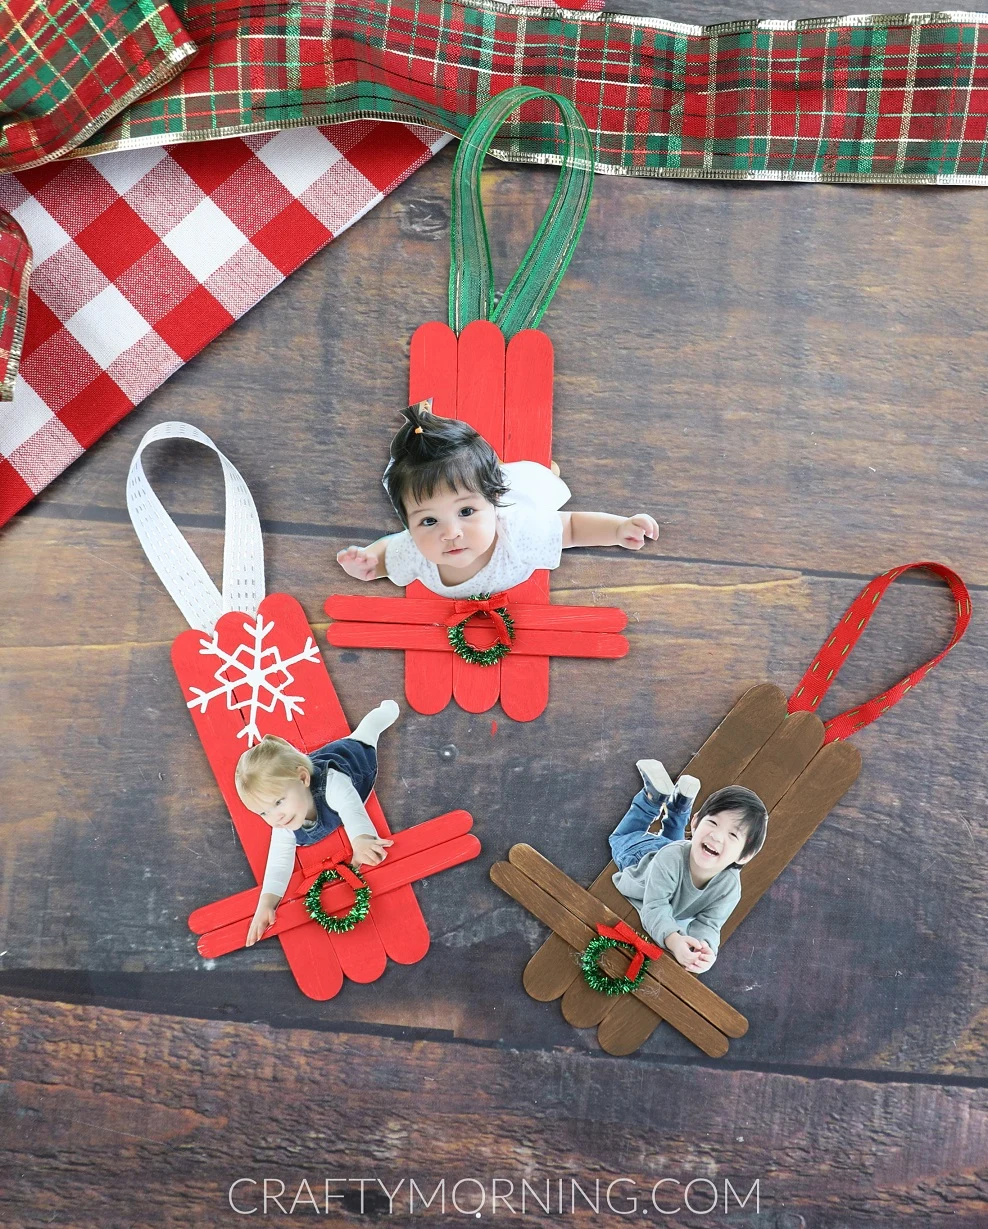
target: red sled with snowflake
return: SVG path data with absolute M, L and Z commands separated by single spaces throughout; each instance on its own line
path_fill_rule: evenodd
M 527 460 L 550 466 L 552 451 L 553 348 L 550 339 L 536 327 L 571 258 L 583 226 L 592 188 L 592 161 L 586 127 L 567 99 L 519 86 L 496 96 L 476 117 L 461 142 L 453 170 L 450 291 L 450 325 L 435 321 L 420 326 L 411 340 L 409 403 L 431 400 L 433 413 L 466 421 L 485 437 L 503 463 Z M 410 705 L 422 714 L 437 714 L 453 699 L 467 712 L 485 712 L 499 700 L 506 715 L 518 721 L 534 720 L 548 705 L 550 656 L 619 659 L 627 654 L 626 613 L 618 608 L 550 605 L 548 571 L 541 570 L 505 593 L 455 600 L 432 593 L 417 580 L 406 588 L 404 598 L 332 595 L 324 606 L 332 620 L 327 638 L 336 647 L 404 649 L 405 653 L 405 694 Z M 559 182 L 545 219 L 505 294 L 494 305 L 489 252 L 478 181 L 484 156 L 501 124 L 519 104 L 533 98 L 551 98 L 562 113 L 567 140 Z M 505 653 L 486 665 L 472 660 L 500 642 Z
M 313 750 L 350 732 L 347 722 L 301 605 L 288 594 L 264 595 L 263 546 L 254 502 L 240 474 L 204 434 L 185 423 L 164 423 L 146 433 L 131 464 L 127 494 L 132 521 L 152 565 L 192 626 L 175 640 L 171 656 L 183 693 L 256 881 L 263 880 L 271 829 L 241 803 L 233 783 L 240 753 L 268 733 L 282 736 L 302 751 Z M 322 888 L 319 904 L 326 915 L 346 914 L 355 901 L 347 865 L 352 852 L 342 827 L 314 846 L 298 846 L 294 871 L 267 937 L 278 937 L 300 990 L 315 1000 L 331 999 L 341 988 L 345 977 L 357 982 L 373 982 L 384 972 L 388 958 L 403 964 L 417 963 L 429 949 L 429 933 L 411 885 L 416 880 L 476 857 L 481 845 L 471 833 L 472 816 L 456 810 L 395 835 L 387 859 L 364 874 L 372 898 L 367 916 L 346 933 L 329 933 L 313 920 L 304 900 L 323 870 L 333 869 L 343 878 Z M 150 487 L 140 459 L 145 446 L 156 441 L 176 438 L 196 440 L 217 452 L 224 470 L 227 530 L 224 551 L 224 589 L 221 595 Z M 188 921 L 203 956 L 215 957 L 243 947 L 260 893 L 259 886 L 195 910 Z M 380 836 L 393 837 L 374 793 L 365 806 Z

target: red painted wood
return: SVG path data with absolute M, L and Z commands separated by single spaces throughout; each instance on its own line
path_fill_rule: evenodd
M 408 702 L 416 711 L 426 715 L 431 715 L 442 711 L 453 697 L 453 674 L 452 653 L 442 656 L 413 649 L 405 653 L 405 691 Z M 406 598 L 416 600 L 426 596 L 434 598 L 421 582 L 415 581 L 405 589 Z M 396 599 L 378 599 L 391 603 Z M 330 632 L 336 626 L 331 624 Z
M 448 417 L 457 417 L 457 338 L 452 329 L 442 322 L 432 321 L 421 325 L 412 336 L 410 346 L 409 405 L 429 398 L 433 399 L 433 413 Z
M 554 358 L 552 344 L 547 335 L 537 330 L 525 330 L 515 335 L 508 344 L 506 356 L 504 416 L 504 441 L 502 459 L 505 463 L 531 459 L 547 467 L 552 461 L 552 422 Z
M 511 657 L 529 654 L 547 656 L 587 657 L 616 659 L 627 655 L 629 644 L 623 636 L 604 633 L 557 631 L 518 630 L 512 645 Z M 432 626 L 408 626 L 397 624 L 340 623 L 333 624 L 334 634 L 333 643 L 340 647 L 412 649 L 453 655 L 444 629 Z
M 345 934 L 329 936 L 344 974 L 356 983 L 377 980 L 386 967 L 388 939 L 381 927 L 400 930 L 403 924 L 424 931 L 425 923 L 412 889 L 408 888 L 392 911 L 383 915 L 372 909 L 364 924 Z M 321 658 L 316 661 L 300 663 L 296 670 L 297 690 L 307 698 L 294 719 L 297 734 L 290 740 L 306 751 L 314 750 L 349 733 L 349 725 Z M 290 644 L 302 644 L 314 638 L 303 610 L 292 597 L 276 593 L 265 600 L 264 607 L 268 617 L 276 619 L 281 636 Z M 324 864 L 328 852 L 338 857 L 337 846 L 345 846 L 345 856 L 349 856 L 349 843 L 339 831 L 329 837 L 337 841 L 331 852 L 324 847 L 326 842 L 297 848 L 297 863 L 306 875 Z M 390 837 L 390 830 L 379 807 L 373 806 L 373 797 L 366 802 L 379 836 Z M 407 915 L 404 921 L 395 915 L 403 912 Z
M 499 698 L 505 713 L 517 721 L 531 720 L 543 713 L 549 698 L 549 655 L 621 658 L 629 649 L 620 633 L 628 619 L 618 610 L 549 606 L 549 573 L 543 569 L 506 595 L 518 631 L 510 654 L 494 665 L 482 668 L 465 662 L 451 651 L 445 633 L 445 618 L 452 608 L 417 581 L 406 588 L 404 600 L 335 595 L 325 603 L 332 620 L 328 633 L 329 642 L 339 647 L 405 649 L 405 694 L 412 708 L 427 715 L 440 712 L 452 697 L 468 712 L 487 712 Z M 502 333 L 486 320 L 468 324 L 457 340 L 447 326 L 436 321 L 421 326 L 412 337 L 408 399 L 413 403 L 432 396 L 434 412 L 452 414 L 479 429 L 505 462 L 529 459 L 547 465 L 551 463 L 553 352 L 549 338 L 537 330 L 522 331 L 505 347 Z M 493 634 L 474 619 L 466 632 L 468 642 L 482 649 L 493 642 Z
M 467 811 L 456 810 L 424 822 L 395 835 L 393 847 L 389 851 L 387 863 L 393 865 L 434 845 L 445 843 L 469 832 L 474 821 Z M 260 893 L 259 887 L 254 887 L 197 909 L 189 916 L 188 923 L 193 933 L 202 935 L 253 916 Z M 316 867 L 308 874 L 297 873 L 286 891 L 282 905 L 304 894 L 322 867 Z M 334 859 L 326 858 L 327 864 Z
M 545 601 L 538 601 L 540 587 L 534 576 L 512 590 L 510 598 L 506 599 L 516 629 L 543 630 L 559 630 L 618 633 L 627 625 L 627 612 L 614 607 L 546 606 Z M 427 599 L 397 601 L 392 598 L 355 595 L 336 595 L 325 602 L 326 611 L 334 620 L 382 624 L 439 625 L 445 627 L 447 618 L 454 612 L 453 600 L 432 595 Z M 476 618 L 467 625 L 469 631 L 486 627 L 485 619 Z
M 409 375 L 409 404 L 432 397 L 434 413 L 455 418 L 457 410 L 457 339 L 455 333 L 444 323 L 433 321 L 421 325 L 414 333 L 411 341 Z M 453 660 L 443 660 L 413 650 L 405 653 L 405 692 L 408 703 L 417 711 L 426 715 L 436 714 L 447 706 L 453 694 Z M 428 596 L 430 592 L 417 581 L 406 587 L 405 597 Z
M 519 600 L 517 606 L 512 606 L 512 614 L 517 609 L 522 615 L 523 628 L 541 629 L 554 626 L 557 614 L 568 629 L 604 632 L 619 632 L 627 623 L 627 613 L 616 608 L 550 607 L 548 601 L 548 571 L 541 570 L 511 591 Z M 549 657 L 513 653 L 501 661 L 501 706 L 506 715 L 517 721 L 535 720 L 547 707 L 549 696 Z
M 380 899 L 376 904 L 372 901 L 370 914 L 374 919 L 388 956 L 399 963 L 408 964 L 417 963 L 428 951 L 430 939 L 426 923 L 411 886 L 406 884 Z M 366 807 L 376 825 L 379 821 L 380 803 L 373 793 Z M 414 911 L 408 907 L 409 897 L 414 904 Z
M 458 340 L 457 401 L 457 418 L 470 424 L 489 442 L 500 457 L 503 453 L 504 423 L 505 340 L 499 329 L 488 321 L 477 320 L 463 328 Z M 453 695 L 460 707 L 469 712 L 480 713 L 489 710 L 497 701 L 500 690 L 500 663 L 480 668 L 454 655 L 452 661 Z M 488 647 L 482 636 L 477 647 Z M 468 634 L 468 644 L 473 638 Z
M 259 621 L 239 613 L 227 614 L 218 622 L 216 639 L 193 630 L 178 637 L 173 652 L 177 674 L 189 699 L 193 687 L 211 693 L 231 668 L 208 652 L 213 646 L 250 665 L 251 656 L 237 645 L 253 645 L 252 631 L 260 627 L 264 663 L 277 663 L 273 653 L 276 647 L 287 670 L 272 677 L 299 700 L 289 715 L 278 702 L 256 713 L 257 734 L 277 733 L 304 750 L 313 750 L 350 731 L 301 606 L 287 595 L 273 595 L 260 604 Z M 339 991 L 345 976 L 357 982 L 373 981 L 383 973 L 389 956 L 401 963 L 414 963 L 426 953 L 429 943 L 428 929 L 409 882 L 396 883 L 374 903 L 366 921 L 345 935 L 329 935 L 313 922 L 286 928 L 280 939 L 300 988 L 312 998 L 327 999 Z M 249 714 L 236 706 L 249 698 L 247 689 L 234 687 L 229 703 L 225 694 L 213 695 L 204 711 L 193 710 L 193 718 L 257 881 L 262 880 L 270 839 L 270 829 L 239 802 L 233 782 L 236 764 L 248 741 L 243 734 Z M 349 854 L 349 844 L 341 830 L 314 846 L 300 847 L 287 894 L 288 898 L 329 861 Z M 214 928 L 218 920 L 243 907 L 245 893 L 236 900 L 196 910 L 189 925 Z M 391 834 L 376 796 L 371 794 L 366 807 L 380 835 Z M 249 920 L 238 919 L 245 939 Z M 433 870 L 442 869 L 432 858 Z
M 376 910 L 399 889 L 417 880 L 470 860 L 480 853 L 480 843 L 471 833 L 420 850 L 397 862 L 392 862 L 390 857 L 380 866 L 368 869 L 364 874 L 372 893 L 372 909 Z M 250 917 L 245 917 L 207 932 L 200 937 L 197 948 L 202 956 L 214 958 L 227 954 L 244 946 L 250 925 Z M 315 880 L 313 875 L 302 884 L 302 893 L 293 900 L 286 899 L 278 908 L 276 921 L 263 938 L 271 938 L 311 922 L 302 897 Z M 329 913 L 343 913 L 353 904 L 353 892 L 345 885 L 337 881 L 322 889 L 322 906 Z M 366 921 L 356 926 L 353 933 L 365 926 Z
M 524 330 L 513 337 L 507 346 L 505 384 L 505 439 L 503 459 L 507 462 L 532 460 L 549 467 L 552 459 L 552 421 L 554 358 L 552 343 L 547 335 L 537 330 Z M 505 714 L 517 721 L 530 721 L 539 717 L 548 705 L 550 673 L 548 657 L 510 654 L 501 664 L 501 704 Z M 584 611 L 582 618 L 574 621 L 570 614 L 579 608 L 549 607 L 549 572 L 540 569 L 511 595 L 519 602 L 535 602 L 544 621 L 525 618 L 524 627 L 567 627 L 573 630 L 621 631 L 628 618 L 622 611 Z
M 472 426 L 491 444 L 498 456 L 503 458 L 504 444 L 504 412 L 505 340 L 499 329 L 488 321 L 480 320 L 467 324 L 458 338 L 456 417 Z
M 234 777 L 236 763 L 247 744 L 246 737 L 238 737 L 246 726 L 245 711 L 232 708 L 219 696 L 208 703 L 205 711 L 189 710 L 255 877 L 260 884 L 264 870 L 271 833 L 263 821 L 244 807 L 235 792 Z M 343 969 L 328 935 L 317 926 L 314 936 L 307 932 L 313 928 L 302 928 L 285 936 L 281 944 L 298 986 L 310 997 L 321 1001 L 334 996 L 343 985 Z M 207 692 L 216 688 L 215 672 L 220 663 L 204 651 L 214 642 L 212 636 L 192 629 L 177 637 L 172 650 L 173 663 L 186 700 L 192 698 L 191 687 Z M 237 611 L 223 616 L 217 623 L 215 644 L 232 654 L 248 637 L 244 627 L 256 627 L 256 620 Z M 299 734 L 293 720 L 285 717 L 282 711 L 258 714 L 257 724 L 260 734 L 275 733 L 297 743 Z M 262 643 L 262 647 L 278 645 L 284 659 L 302 652 L 311 633 L 305 623 L 306 633 L 300 642 L 282 640 L 277 623 Z M 265 624 L 275 622 L 270 611 L 285 610 L 270 598 L 262 602 L 258 612 Z M 233 690 L 234 703 L 248 699 L 247 689 L 241 687 Z M 324 667 L 325 686 L 333 688 Z M 288 689 L 294 694 L 303 694 L 294 684 Z M 295 600 L 278 595 L 291 604 Z

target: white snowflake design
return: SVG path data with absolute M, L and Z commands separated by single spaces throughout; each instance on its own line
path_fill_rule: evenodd
M 274 622 L 265 623 L 259 613 L 253 623 L 244 623 L 243 628 L 254 643 L 241 643 L 232 654 L 219 646 L 217 632 L 213 631 L 211 638 L 200 640 L 200 655 L 219 657 L 222 664 L 215 670 L 214 677 L 219 686 L 208 692 L 195 687 L 188 688 L 194 697 L 186 706 L 204 712 L 213 698 L 225 696 L 228 709 L 246 709 L 248 722 L 236 737 L 246 738 L 248 747 L 261 740 L 256 720 L 259 712 L 272 713 L 280 702 L 287 720 L 296 712 L 302 713 L 305 696 L 286 694 L 285 689 L 294 683 L 294 678 L 288 668 L 301 661 L 318 662 L 320 658 L 318 647 L 310 635 L 302 651 L 284 660 L 277 645 L 265 649 L 262 643 L 275 626 Z M 250 699 L 236 700 L 235 689 L 250 687 Z M 283 676 L 280 682 L 271 681 L 278 673 Z M 262 693 L 267 693 L 268 703 L 262 702 Z

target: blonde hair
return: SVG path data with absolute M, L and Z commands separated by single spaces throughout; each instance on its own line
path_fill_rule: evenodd
M 235 774 L 235 784 L 239 797 L 249 807 L 249 799 L 258 800 L 265 789 L 276 790 L 285 784 L 300 780 L 300 769 L 305 769 L 311 777 L 315 767 L 310 758 L 279 736 L 265 735 L 259 743 L 243 752 L 238 761 Z

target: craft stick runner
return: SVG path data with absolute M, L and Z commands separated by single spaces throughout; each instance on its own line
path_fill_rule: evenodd
M 566 270 L 583 227 L 592 188 L 591 150 L 585 125 L 569 101 L 525 86 L 496 95 L 471 124 L 459 147 L 453 169 L 449 325 L 433 321 L 418 327 L 411 341 L 409 403 L 432 399 L 432 412 L 468 422 L 487 439 L 504 463 L 530 459 L 548 467 L 551 462 L 553 351 L 550 339 L 536 328 Z M 433 594 L 416 580 L 406 588 L 404 599 L 333 595 L 324 607 L 332 619 L 327 638 L 337 647 L 405 649 L 405 697 L 419 713 L 441 712 L 452 698 L 468 712 L 484 712 L 500 699 L 505 714 L 520 722 L 537 718 L 549 702 L 549 656 L 619 658 L 627 654 L 626 613 L 613 607 L 550 606 L 548 572 L 543 569 L 505 593 L 458 601 Z M 561 111 L 566 138 L 559 181 L 543 222 L 504 294 L 494 303 L 493 273 L 480 193 L 480 173 L 485 155 L 498 129 L 519 105 L 533 98 L 552 98 Z M 510 624 L 508 651 L 494 664 L 480 665 L 459 655 L 449 629 L 458 627 L 469 648 L 482 652 L 505 637 L 487 609 L 507 610 Z
M 696 808 L 713 792 L 730 784 L 746 785 L 761 797 L 771 814 L 765 848 L 741 871 L 742 899 L 720 933 L 725 942 L 859 776 L 861 754 L 845 740 L 893 706 L 959 642 L 971 620 L 971 599 L 961 577 L 941 563 L 924 562 L 899 566 L 873 579 L 852 603 L 790 697 L 769 683 L 748 689 L 684 769 L 702 782 Z M 554 930 L 528 963 L 523 978 L 527 994 L 540 1001 L 560 1000 L 565 1019 L 576 1028 L 597 1027 L 600 1046 L 612 1055 L 625 1055 L 641 1047 L 663 1018 L 710 1055 L 712 1044 L 727 1047 L 727 1036 L 741 1036 L 717 1023 L 728 1004 L 707 999 L 697 1006 L 702 1024 L 682 1013 L 682 979 L 697 982 L 667 955 L 648 967 L 641 991 L 612 998 L 591 988 L 580 972 L 579 956 L 596 927 L 616 919 L 641 932 L 639 913 L 613 886 L 614 862 L 610 862 L 586 891 L 527 846 L 514 846 L 506 863 L 496 863 L 490 874 L 495 882 Z M 891 583 L 913 568 L 929 570 L 948 584 L 956 606 L 954 633 L 943 651 L 875 698 L 824 723 L 814 714 Z M 607 952 L 601 963 L 610 974 L 622 975 L 629 967 L 629 955 Z M 663 982 L 664 997 L 655 993 L 654 981 Z M 711 1036 L 710 1026 L 720 1029 L 721 1039 Z
M 148 558 L 192 628 L 174 640 L 172 658 L 183 694 L 258 885 L 263 878 L 272 829 L 241 803 L 233 782 L 240 753 L 266 734 L 277 734 L 305 752 L 348 734 L 349 727 L 301 606 L 288 594 L 265 595 L 263 547 L 256 507 L 242 476 L 204 433 L 186 423 L 162 423 L 146 433 L 132 461 L 127 486 L 128 511 Z M 413 881 L 476 857 L 480 850 L 468 812 L 455 811 L 395 834 L 386 861 L 364 873 L 371 895 L 368 915 L 348 932 L 330 934 L 311 918 L 303 900 L 321 872 L 334 868 L 347 881 L 354 879 L 347 866 L 352 851 L 342 826 L 316 845 L 298 846 L 294 871 L 272 926 L 264 937 L 277 935 L 301 991 L 319 1001 L 334 997 L 347 977 L 360 983 L 376 980 L 384 971 L 388 958 L 409 965 L 423 958 L 429 946 L 428 930 L 411 886 Z M 142 455 L 148 444 L 171 439 L 195 440 L 214 451 L 222 463 L 226 495 L 223 589 L 221 594 L 152 489 L 143 470 Z M 188 920 L 203 956 L 219 956 L 244 945 L 260 892 L 258 887 L 197 909 Z M 320 905 L 326 914 L 347 914 L 355 900 L 350 882 L 335 881 L 322 888 Z M 379 836 L 392 837 L 375 793 L 365 803 Z

